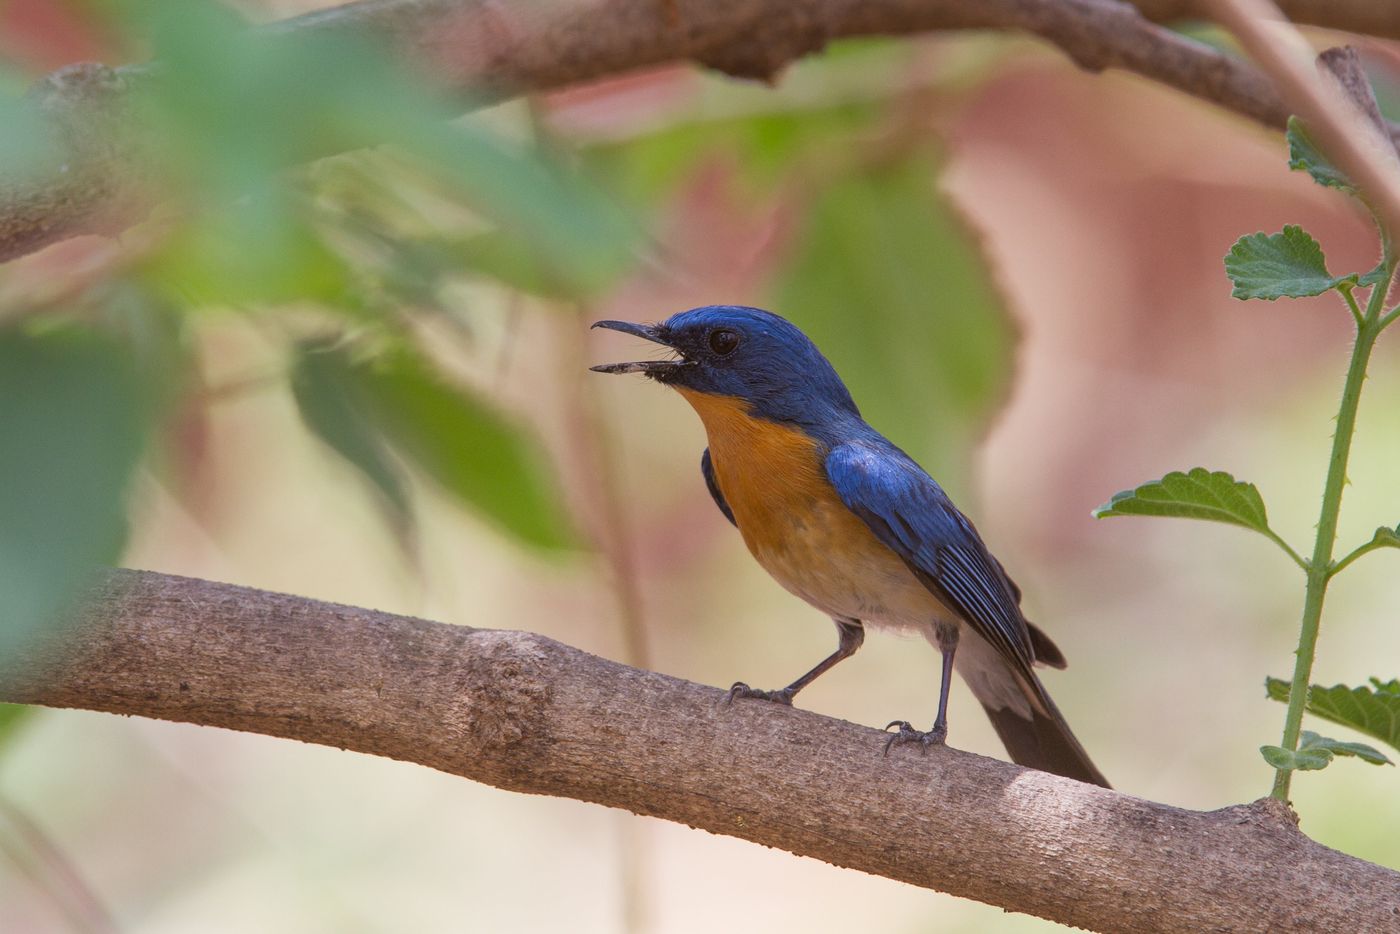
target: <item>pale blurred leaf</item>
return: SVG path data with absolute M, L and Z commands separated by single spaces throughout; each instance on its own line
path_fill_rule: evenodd
M 502 231 L 493 231 L 453 241 L 446 247 L 463 267 L 522 292 L 557 300 L 583 298 L 522 239 Z
M 297 349 L 292 381 L 293 394 L 304 422 L 314 435 L 356 469 L 378 494 L 379 501 L 392 525 L 401 536 L 409 532 L 413 523 L 410 501 L 401 471 L 371 419 L 360 390 L 360 376 L 342 348 L 304 342 Z
M 868 421 L 926 465 L 948 485 L 966 486 L 966 454 L 1003 398 L 1011 377 L 1014 331 L 977 238 L 936 187 L 937 165 L 931 158 L 916 157 L 903 164 L 839 178 L 817 194 L 808 209 L 795 254 L 780 275 L 772 307 L 794 321 L 817 343 L 846 381 Z
M 403 458 L 420 469 L 449 494 L 527 543 L 546 548 L 558 548 L 573 544 L 571 529 L 541 455 L 516 426 L 466 388 L 448 384 L 426 360 L 406 348 L 394 348 L 356 364 L 352 372 L 365 415 Z
M 145 392 L 130 360 L 118 344 L 87 333 L 62 329 L 37 336 L 9 330 L 0 336 L 0 491 L 0 657 L 69 609 L 90 572 L 118 559 L 126 533 L 124 494 L 142 453 L 149 414 Z

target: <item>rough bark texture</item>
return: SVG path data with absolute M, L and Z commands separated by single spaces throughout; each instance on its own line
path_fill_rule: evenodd
M 1087 69 L 1119 68 L 1135 72 L 1273 127 L 1282 127 L 1288 112 L 1270 81 L 1250 65 L 1149 22 L 1133 5 L 1115 0 L 559 0 L 507 4 L 494 0 L 362 0 L 260 28 L 266 36 L 289 40 L 316 32 L 358 31 L 386 40 L 407 60 L 477 103 L 537 92 L 671 62 L 694 61 L 737 76 L 771 80 L 785 65 L 837 38 L 967 29 L 1015 30 L 1043 37 Z M 152 70 L 83 64 L 59 71 L 35 87 L 34 97 L 53 119 L 68 156 L 41 178 L 0 178 L 0 263 L 77 233 L 106 233 L 138 218 L 150 200 L 142 195 L 152 168 L 142 127 L 118 105 L 135 84 L 151 79 Z M 1400 37 L 1400 6 L 1359 0 L 1292 0 L 1284 8 L 1301 21 Z M 1181 0 L 1138 0 L 1152 18 L 1171 19 L 1187 14 L 1192 6 Z
M 510 790 L 571 797 L 655 816 L 1081 927 L 1113 932 L 1400 931 L 1400 874 L 1323 847 L 1299 832 L 1285 806 L 1269 800 L 1212 812 L 1186 811 L 951 749 L 879 755 L 886 734 L 800 710 L 755 702 L 722 703 L 724 692 L 602 659 L 534 634 L 457 627 L 228 585 L 145 572 L 116 571 L 93 589 L 84 618 L 0 673 L 0 699 L 222 726 L 406 760 Z

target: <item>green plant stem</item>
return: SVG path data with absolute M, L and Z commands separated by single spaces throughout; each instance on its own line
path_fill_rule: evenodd
M 1297 749 L 1327 585 L 1332 575 L 1332 558 L 1349 457 L 1361 392 L 1372 350 L 1383 326 L 1381 315 L 1386 289 L 1378 285 L 1372 292 L 1364 318 L 1359 321 L 1338 415 L 1313 554 L 1308 567 L 1305 601 L 1281 746 L 1290 752 Z M 1278 769 L 1271 794 L 1279 800 L 1288 800 L 1292 770 Z M 1393 271 L 1394 259 L 1387 255 L 1387 273 Z
M 1265 535 L 1273 541 L 1303 570 L 1307 572 L 1309 568 L 1309 564 L 1284 540 L 1276 533 L 1267 527 L 1262 530 Z
M 1338 289 L 1345 299 L 1349 309 L 1358 328 L 1362 327 L 1364 323 L 1364 316 L 1356 301 L 1351 287 L 1343 287 Z
M 1373 540 L 1358 547 L 1334 564 L 1329 573 L 1329 577 L 1334 577 L 1342 570 L 1360 557 L 1374 550 L 1387 547 L 1394 547 L 1385 542 Z

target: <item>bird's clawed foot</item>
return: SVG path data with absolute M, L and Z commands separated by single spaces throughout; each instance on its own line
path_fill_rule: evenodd
M 770 691 L 755 689 L 742 682 L 736 682 L 730 688 L 725 701 L 727 705 L 737 698 L 751 698 L 773 702 L 786 706 L 792 706 L 792 699 L 796 692 L 786 688 L 781 690 Z
M 899 730 L 891 736 L 885 745 L 883 754 L 887 756 L 892 747 L 915 742 L 920 744 L 922 753 L 926 754 L 929 746 L 940 746 L 945 743 L 947 732 L 946 725 L 935 725 L 934 729 L 926 732 L 917 730 L 907 721 L 893 721 L 885 728 L 886 732 L 897 726 Z

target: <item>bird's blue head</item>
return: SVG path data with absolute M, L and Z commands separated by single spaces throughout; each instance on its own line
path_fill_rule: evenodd
M 672 358 L 595 366 L 593 370 L 606 373 L 640 373 L 677 389 L 744 400 L 753 416 L 799 424 L 817 424 L 837 414 L 859 415 L 856 405 L 833 367 L 807 336 L 787 320 L 771 312 L 745 306 L 707 306 L 679 313 L 659 324 L 649 325 L 607 320 L 592 325 L 640 336 L 674 351 Z

